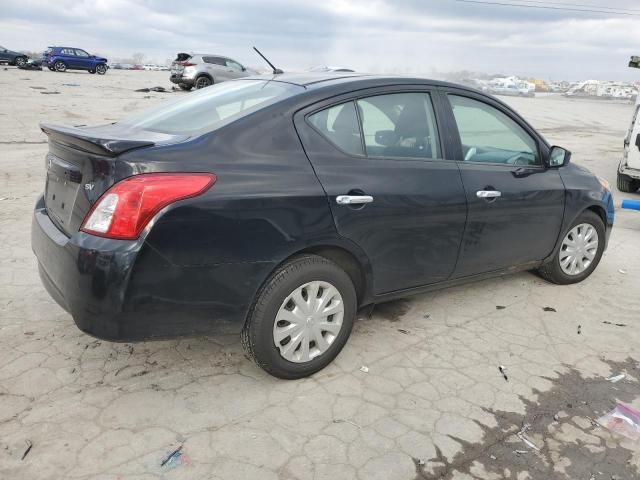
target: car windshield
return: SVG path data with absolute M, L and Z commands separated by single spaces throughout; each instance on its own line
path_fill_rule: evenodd
M 211 86 L 136 114 L 119 123 L 136 128 L 170 134 L 188 134 L 205 131 L 210 131 L 220 127 L 251 113 L 304 90 L 301 86 L 276 81 L 260 80 L 240 80 L 225 82 L 217 85 Z

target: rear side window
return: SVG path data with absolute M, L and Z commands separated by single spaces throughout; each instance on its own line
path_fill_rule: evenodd
M 250 80 L 237 80 L 222 83 L 203 89 L 164 103 L 123 120 L 121 123 L 136 128 L 170 134 L 190 134 L 206 131 L 211 131 L 251 113 L 304 90 L 302 86 L 276 81 Z
M 75 56 L 75 52 L 74 49 L 66 48 L 61 49 L 61 55 L 66 55 Z
M 491 163 L 500 163 L 516 165 L 541 165 L 537 147 L 537 143 L 523 128 L 501 111 L 483 102 L 465 97 L 454 95 L 447 95 L 452 108 L 462 144 L 465 161 Z
M 365 140 L 366 154 L 371 157 L 421 158 L 440 159 L 439 141 L 434 112 L 429 93 L 397 93 L 368 97 L 357 101 Z
M 224 66 L 226 65 L 225 59 L 219 57 L 205 56 L 207 57 L 203 57 L 203 61 L 206 63 L 219 65 Z
M 325 138 L 339 149 L 350 155 L 364 155 L 359 124 L 354 102 L 352 101 L 325 109 L 310 116 L 309 121 Z

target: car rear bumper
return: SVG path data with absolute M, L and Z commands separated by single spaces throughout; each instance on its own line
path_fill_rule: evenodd
M 184 76 L 180 74 L 171 74 L 170 79 L 171 82 L 175 84 L 181 84 L 191 86 L 195 85 L 194 84 L 194 80 L 190 78 Z
M 200 267 L 165 264 L 142 240 L 128 241 L 105 239 L 80 232 L 68 238 L 51 221 L 44 207 L 44 201 L 41 196 L 34 210 L 31 236 L 32 248 L 38 260 L 39 273 L 45 287 L 53 299 L 73 317 L 75 323 L 83 332 L 102 339 L 113 341 L 129 341 L 186 336 L 240 332 L 256 291 L 273 266 L 270 262 L 213 265 Z

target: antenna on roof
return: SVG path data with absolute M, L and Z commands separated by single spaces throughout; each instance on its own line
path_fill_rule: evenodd
M 280 74 L 285 73 L 280 69 L 276 68 L 258 49 L 254 46 L 253 48 L 267 63 L 267 64 L 272 68 L 274 76 L 276 74 Z

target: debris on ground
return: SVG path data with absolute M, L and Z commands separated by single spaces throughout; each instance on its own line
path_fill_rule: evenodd
M 38 86 L 31 86 L 28 88 L 39 90 L 46 90 L 46 87 Z
M 620 269 L 618 270 L 620 274 L 626 274 L 627 272 L 627 271 L 623 269 Z
M 524 424 L 521 430 L 516 434 L 520 440 L 524 443 L 529 447 L 537 451 L 541 451 L 540 450 L 526 435 L 526 433 L 530 427 L 530 424 L 526 423 L 527 424 Z
M 603 427 L 613 432 L 624 436 L 632 440 L 640 440 L 640 411 L 619 402 L 614 409 L 597 419 L 597 423 Z
M 18 69 L 37 71 L 41 71 L 42 69 L 42 61 L 30 59 L 22 65 L 18 65 Z
M 506 306 L 500 305 L 496 305 L 496 310 L 501 310 L 506 309 Z
M 170 93 L 172 91 L 165 89 L 166 88 L 159 86 L 155 86 L 157 87 L 146 88 L 136 89 L 135 92 L 142 92 L 146 93 L 153 92 Z
M 62 85 L 65 86 L 78 87 L 81 85 L 78 83 L 63 83 Z
M 627 376 L 624 374 L 620 374 L 618 375 L 609 377 L 606 379 L 612 383 L 616 383 L 624 379 Z
M 609 321 L 604 321 L 601 323 L 609 325 L 614 325 L 620 327 L 626 327 L 627 325 L 628 324 L 620 323 L 613 323 Z
M 27 455 L 29 454 L 33 446 L 32 442 L 31 441 L 27 439 L 25 442 L 27 446 L 21 458 L 21 460 L 24 460 Z
M 360 368 L 360 372 L 361 371 L 365 373 L 368 373 L 369 372 L 369 368 L 365 366 L 361 366 Z
M 352 421 L 344 419 L 335 419 L 334 418 L 333 423 L 338 424 L 343 423 L 347 423 L 352 425 L 358 428 L 359 429 L 363 428 L 362 427 L 356 423 Z
M 580 335 L 581 333 L 581 325 L 578 325 L 577 330 L 577 334 Z
M 179 447 L 169 453 L 160 464 L 161 467 L 166 469 L 171 470 L 181 465 L 191 465 L 191 459 L 183 451 L 184 444 L 181 444 Z
M 498 368 L 500 372 L 505 380 L 506 381 L 508 381 L 508 378 L 506 374 L 506 367 L 505 367 L 501 365 Z
M 42 91 L 39 93 L 44 94 L 60 94 L 60 92 L 58 91 Z
M 406 335 L 408 335 L 410 332 L 408 330 L 402 329 L 398 329 L 397 331 Z
M 557 312 L 557 310 L 555 308 L 547 306 L 545 306 L 544 308 L 543 306 L 543 311 L 548 312 Z

